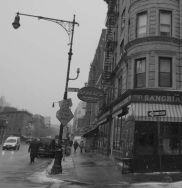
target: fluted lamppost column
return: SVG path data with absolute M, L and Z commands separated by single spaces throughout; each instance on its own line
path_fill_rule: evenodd
M 56 23 L 62 27 L 67 33 L 69 38 L 69 46 L 70 46 L 68 54 L 68 62 L 66 80 L 65 89 L 64 93 L 63 100 L 67 100 L 67 96 L 68 84 L 69 80 L 76 80 L 78 77 L 80 71 L 77 68 L 77 74 L 76 78 L 71 79 L 70 77 L 69 79 L 70 69 L 71 59 L 73 54 L 72 50 L 73 42 L 74 31 L 75 25 L 79 25 L 78 22 L 75 21 L 75 14 L 73 17 L 73 21 L 70 21 L 57 19 L 46 17 L 39 16 L 27 14 L 23 14 L 18 12 L 15 17 L 15 19 L 13 23 L 12 24 L 14 28 L 14 29 L 18 29 L 20 26 L 20 15 L 23 16 L 25 16 L 37 18 L 40 20 L 45 20 L 50 21 Z M 66 126 L 61 123 L 60 126 L 59 135 L 59 139 L 58 144 L 56 148 L 55 158 L 53 166 L 51 171 L 53 175 L 54 174 L 62 173 L 62 163 L 61 165 L 63 154 L 62 147 L 62 143 L 63 127 Z

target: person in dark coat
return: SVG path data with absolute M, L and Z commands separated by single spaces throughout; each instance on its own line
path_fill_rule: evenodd
M 75 140 L 73 145 L 74 147 L 74 151 L 75 153 L 79 145 L 77 141 Z
M 29 146 L 28 151 L 30 154 L 30 162 L 31 164 L 34 163 L 35 158 L 37 157 L 39 146 L 39 142 L 35 140 L 31 142 Z

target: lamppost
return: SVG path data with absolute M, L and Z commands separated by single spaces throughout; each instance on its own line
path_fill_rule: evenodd
M 71 59 L 73 54 L 72 51 L 73 39 L 74 33 L 74 29 L 75 25 L 77 25 L 79 26 L 78 22 L 75 21 L 75 14 L 73 17 L 73 21 L 70 21 L 57 19 L 46 17 L 39 16 L 27 14 L 23 14 L 18 12 L 15 17 L 14 21 L 12 24 L 14 28 L 14 29 L 18 29 L 20 26 L 20 15 L 25 16 L 37 18 L 40 20 L 40 19 L 50 21 L 56 23 L 62 27 L 67 33 L 69 38 L 69 46 L 70 46 L 68 54 L 68 63 L 66 80 L 65 89 L 64 93 L 63 100 L 67 100 L 67 96 L 68 84 L 69 80 L 73 80 L 77 79 L 80 72 L 79 68 L 78 70 L 77 68 L 77 74 L 76 78 L 69 78 L 70 69 Z M 51 171 L 53 175 L 54 174 L 62 173 L 62 165 L 61 163 L 63 155 L 62 150 L 62 143 L 63 127 L 66 126 L 61 123 L 60 127 L 59 134 L 58 146 L 56 150 L 54 163 Z

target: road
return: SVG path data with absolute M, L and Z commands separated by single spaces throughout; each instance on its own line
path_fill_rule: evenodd
M 39 173 L 41 173 L 42 173 L 47 166 L 50 161 L 50 159 L 36 159 L 35 163 L 31 165 L 29 162 L 28 145 L 22 143 L 19 151 L 9 151 L 5 150 L 5 151 L 0 148 L 0 188 L 24 188 L 28 187 L 41 188 L 50 187 L 51 182 L 49 181 L 42 181 L 38 179 L 43 178 L 39 174 L 39 178 L 35 176 Z
M 3 151 L 0 146 L 0 188 L 104 188 L 102 187 L 111 188 L 182 188 L 182 182 L 156 182 L 148 182 L 144 181 L 139 183 L 129 183 L 126 178 L 122 177 L 121 173 L 118 173 L 116 168 L 112 165 L 110 161 L 102 158 L 100 159 L 96 157 L 83 155 L 77 154 L 73 154 L 72 157 L 68 157 L 63 163 L 63 175 L 48 175 L 46 170 L 50 170 L 52 164 L 50 159 L 36 159 L 35 164 L 30 164 L 29 162 L 28 145 L 22 144 L 19 151 Z M 68 160 L 69 158 L 74 160 Z

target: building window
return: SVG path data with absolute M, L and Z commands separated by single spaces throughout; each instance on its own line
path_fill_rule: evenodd
M 137 27 L 136 32 L 137 38 L 146 36 L 147 30 L 147 12 L 144 12 L 137 14 Z
M 172 24 L 172 13 L 171 11 L 167 11 L 161 10 L 160 13 L 160 19 L 159 17 L 160 25 L 160 35 L 165 36 L 171 36 Z
M 142 88 L 146 86 L 146 58 L 140 58 L 142 59 L 137 59 L 135 62 L 135 87 L 138 88 Z
M 159 86 L 162 87 L 171 87 L 172 85 L 172 60 L 171 58 L 161 57 L 159 59 Z

